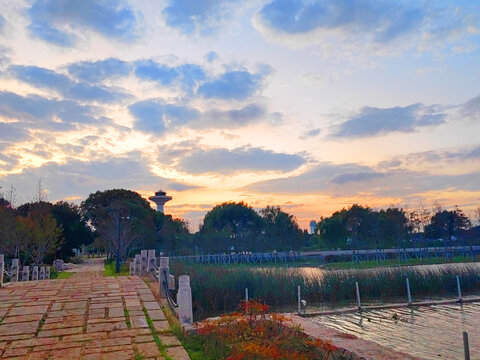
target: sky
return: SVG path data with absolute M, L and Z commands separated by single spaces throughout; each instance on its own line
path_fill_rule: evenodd
M 39 180 L 49 201 L 67 200 L 78 203 L 97 190 L 128 188 L 148 197 L 161 188 L 174 198 L 166 204 L 166 213 L 186 219 L 195 231 L 207 211 L 223 201 L 244 201 L 257 209 L 274 204 L 295 215 L 301 226 L 356 203 L 377 208 L 399 206 L 410 210 L 436 202 L 447 208 L 458 204 L 468 215 L 480 205 L 480 5 L 479 1 L 271 0 L 146 0 L 142 1 L 0 0 L 0 192 L 15 186 L 17 203 L 34 200 Z

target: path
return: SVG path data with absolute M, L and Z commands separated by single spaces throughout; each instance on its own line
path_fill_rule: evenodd
M 103 264 L 101 259 L 92 259 L 76 269 L 76 273 L 68 279 L 56 280 L 34 281 L 10 284 L 0 290 L 0 359 L 164 359 L 166 354 L 173 359 L 189 359 L 177 338 L 171 335 L 168 324 L 156 298 L 141 278 L 135 276 L 123 277 L 102 277 Z M 156 340 L 162 344 L 158 346 Z

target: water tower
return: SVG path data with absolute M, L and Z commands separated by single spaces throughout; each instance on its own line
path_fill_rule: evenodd
M 156 203 L 157 207 L 157 211 L 164 212 L 164 204 L 172 199 L 172 197 L 170 196 L 166 196 L 166 192 L 165 192 L 161 190 L 155 192 L 155 196 L 148 197 L 150 198 L 148 199 Z

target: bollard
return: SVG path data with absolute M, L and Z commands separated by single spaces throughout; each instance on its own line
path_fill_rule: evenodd
M 154 249 L 152 250 L 148 250 L 148 264 L 147 271 L 150 273 L 155 271 L 156 267 L 156 260 L 155 255 L 155 251 Z
M 411 295 L 409 280 L 410 279 L 406 278 L 407 292 L 408 301 L 408 305 L 411 305 L 412 302 Z
M 248 288 L 245 288 L 245 301 L 248 302 L 249 300 L 249 295 Z
M 0 254 L 0 287 L 4 286 L 3 285 L 4 277 L 4 270 L 5 266 L 4 259 L 4 255 L 2 254 Z
M 24 266 L 22 272 L 22 281 L 29 281 L 29 266 Z
M 39 275 L 38 266 L 33 266 L 32 271 L 32 275 L 31 279 L 32 281 L 36 281 L 39 280 Z
M 41 266 L 39 272 L 39 280 L 44 280 L 45 278 L 45 267 L 43 266 Z
M 192 297 L 190 283 L 190 279 L 188 275 L 181 275 L 179 278 L 179 287 L 177 297 L 178 308 L 178 312 L 179 320 L 181 325 L 189 324 L 193 323 L 193 316 Z
M 147 274 L 148 268 L 148 251 L 146 250 L 141 250 L 141 276 L 143 276 Z
M 141 276 L 141 256 L 140 254 L 136 254 L 134 259 L 135 275 L 137 276 Z
M 169 258 L 167 257 L 161 257 L 160 259 L 160 263 L 159 284 L 159 293 L 161 297 L 166 297 L 167 295 L 165 288 L 165 284 L 169 285 L 168 284 L 169 272 Z
M 51 269 L 50 271 L 50 266 L 46 266 L 45 273 L 45 279 L 50 279 L 50 273 Z
M 12 262 L 12 266 L 10 274 L 10 282 L 18 282 L 19 280 L 19 259 L 13 259 Z
M 464 331 L 463 333 L 463 337 L 464 351 L 465 360 L 470 360 L 470 356 L 469 345 L 468 333 Z
M 461 303 L 462 301 L 462 296 L 460 283 L 460 279 L 458 275 L 456 275 L 457 286 L 459 302 Z
M 360 295 L 359 286 L 358 282 L 355 282 L 356 286 L 356 293 L 358 309 L 360 311 L 362 310 L 361 303 Z
M 129 271 L 129 275 L 131 276 L 135 275 L 135 262 L 133 261 L 130 262 Z
M 297 288 L 297 293 L 298 309 L 298 314 L 301 314 L 301 288 L 299 285 Z

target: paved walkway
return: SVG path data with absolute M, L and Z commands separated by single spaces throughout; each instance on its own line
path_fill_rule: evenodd
M 10 284 L 0 290 L 0 359 L 165 359 L 165 355 L 178 360 L 190 359 L 177 338 L 171 335 L 168 324 L 156 298 L 141 278 L 135 276 L 127 277 L 102 277 L 100 259 L 92 259 L 82 266 L 82 270 L 67 279 L 38 281 Z

